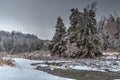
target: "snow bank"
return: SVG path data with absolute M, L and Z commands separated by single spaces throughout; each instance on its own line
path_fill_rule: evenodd
M 100 71 L 105 72 L 105 70 L 100 70 L 96 68 L 94 68 L 87 66 L 83 65 L 85 66 L 71 66 L 70 68 L 78 70 L 83 70 L 96 71 Z
M 100 71 L 104 72 L 108 71 L 109 73 L 109 71 L 116 72 L 120 72 L 120 60 L 118 59 L 119 60 L 109 59 L 111 60 L 107 59 L 103 60 L 105 59 L 82 59 L 78 62 L 76 62 L 74 63 L 76 64 L 72 63 L 73 65 L 70 66 L 71 69 L 84 70 L 96 71 Z
M 116 52 L 103 52 L 103 55 L 119 55 L 120 53 Z
M 104 58 L 109 59 L 120 59 L 120 53 L 116 52 L 104 52 L 104 54 L 103 52 Z

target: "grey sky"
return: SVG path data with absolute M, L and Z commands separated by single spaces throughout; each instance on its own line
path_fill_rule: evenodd
M 70 11 L 71 8 L 79 8 L 79 9 L 81 12 L 83 8 L 87 6 L 87 4 L 91 4 L 91 3 L 96 1 L 98 2 L 97 9 L 97 19 L 100 19 L 101 16 L 105 15 L 105 16 L 111 13 L 116 12 L 119 14 L 120 12 L 120 0 L 0 0 L 0 30 L 4 30 L 9 31 L 15 30 L 20 31 L 26 33 L 31 33 L 37 35 L 39 38 L 44 39 L 51 39 L 53 35 L 55 29 L 54 27 L 56 24 L 57 17 L 60 16 L 63 18 L 66 27 L 67 26 L 68 28 L 69 24 L 69 15 L 71 14 Z

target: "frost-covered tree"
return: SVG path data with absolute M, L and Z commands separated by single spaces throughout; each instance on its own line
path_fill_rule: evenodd
M 102 37 L 101 38 L 103 39 L 102 44 L 103 42 L 102 46 L 104 50 L 105 47 L 105 49 L 110 50 L 120 50 L 120 17 L 116 14 L 112 15 L 114 14 L 110 14 L 107 18 L 106 16 L 106 19 L 101 19 L 99 22 L 98 26 L 99 28 L 98 29 L 99 33 Z
M 77 22 L 76 26 L 78 29 L 77 39 L 76 44 L 77 42 L 78 52 L 76 54 L 77 57 L 86 58 L 94 58 L 100 56 L 101 54 L 100 45 L 101 47 L 100 42 L 100 41 L 97 31 L 97 29 L 95 15 L 96 7 L 96 3 L 93 3 L 93 4 L 89 6 L 86 8 L 84 8 L 84 11 L 81 16 L 82 20 L 81 18 L 82 21 L 79 21 L 78 19 L 78 24 Z
M 98 23 L 97 25 L 98 29 L 99 37 L 100 35 L 101 44 L 101 48 L 103 51 L 107 49 L 108 45 L 108 35 L 106 34 L 105 25 L 106 21 L 106 17 L 101 17 L 101 19 Z
M 0 31 L 0 51 L 5 51 L 12 54 L 17 53 L 21 53 L 30 51 L 41 50 L 48 50 L 48 45 L 49 44 L 43 45 L 44 44 L 47 42 L 48 43 L 49 41 L 39 39 L 36 35 L 30 34 L 24 34 L 20 32 L 15 31 L 9 32 L 4 31 Z
M 56 27 L 55 25 L 56 31 L 49 45 L 49 49 L 51 53 L 56 54 L 60 54 L 60 53 L 59 49 L 61 44 L 60 43 L 61 40 L 63 36 L 66 32 L 65 29 L 66 29 L 64 25 L 63 21 L 61 17 L 58 17 Z
M 72 14 L 70 15 L 69 20 L 70 18 L 70 23 L 71 25 L 67 31 L 63 36 L 63 37 L 59 39 L 59 34 L 58 36 L 56 31 L 54 38 L 53 36 L 53 42 L 57 41 L 57 43 L 53 44 L 55 45 L 51 47 L 53 51 L 51 52 L 56 53 L 56 52 L 58 53 L 62 56 L 68 57 L 81 58 L 93 58 L 97 57 L 101 55 L 100 44 L 100 40 L 98 36 L 96 24 L 97 23 L 95 18 L 96 4 L 97 3 L 93 3 L 93 4 L 89 6 L 86 9 L 85 7 L 83 12 L 79 12 L 79 10 L 77 9 L 71 9 Z M 58 41 L 56 40 L 54 39 L 58 39 Z M 59 31 L 58 33 L 60 33 Z M 61 43 L 58 43 L 59 42 Z M 60 45 L 61 44 L 63 45 Z

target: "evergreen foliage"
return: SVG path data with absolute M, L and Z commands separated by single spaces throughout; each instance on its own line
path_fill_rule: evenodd
M 68 57 L 81 58 L 92 58 L 99 57 L 101 55 L 100 44 L 100 40 L 97 32 L 97 28 L 96 23 L 97 23 L 95 18 L 96 4 L 97 3 L 93 3 L 93 4 L 89 6 L 89 4 L 86 9 L 85 7 L 83 12 L 79 12 L 79 10 L 77 9 L 71 9 L 72 14 L 71 14 L 69 18 L 70 20 L 70 25 L 71 25 L 67 31 L 66 33 L 62 34 L 63 35 L 59 37 L 57 34 L 61 34 L 61 32 L 57 31 L 56 32 L 54 36 L 51 42 L 54 43 L 54 47 L 51 47 L 52 50 L 54 50 L 54 51 L 50 51 L 54 54 L 56 54 L 56 53 L 62 56 Z M 59 39 L 57 40 L 56 41 L 54 37 L 56 37 L 56 39 Z M 62 45 L 59 43 L 63 43 Z M 62 51 L 61 49 L 62 47 Z
M 60 47 L 61 43 L 61 40 L 63 36 L 66 32 L 65 29 L 66 29 L 64 25 L 63 21 L 61 17 L 58 17 L 56 27 L 55 25 L 56 31 L 50 44 L 49 45 L 49 51 L 50 49 L 51 53 L 60 54 L 61 53 L 60 51 L 61 45 Z

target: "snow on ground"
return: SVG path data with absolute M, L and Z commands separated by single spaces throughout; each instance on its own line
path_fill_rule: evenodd
M 100 71 L 104 72 L 109 71 L 116 72 L 120 72 L 120 58 L 115 56 L 119 55 L 119 53 L 115 52 L 113 53 L 104 53 L 105 57 L 104 55 L 103 57 L 99 59 L 100 58 L 96 59 L 82 59 L 67 61 L 68 60 L 64 61 L 66 60 L 60 61 L 55 60 L 57 61 L 48 61 L 50 60 L 46 61 L 42 61 L 40 62 L 38 61 L 39 62 L 35 65 L 33 66 L 35 67 L 44 67 L 52 69 L 56 68 L 63 69 L 70 69 L 83 70 L 96 71 Z M 33 63 L 35 63 L 34 60 Z
M 103 55 L 119 55 L 120 53 L 116 52 L 103 52 Z
M 50 68 L 55 69 L 53 68 L 65 69 L 70 69 L 83 70 L 96 71 L 100 71 L 104 72 L 109 71 L 116 72 L 120 72 L 120 60 L 118 59 L 78 59 L 80 60 L 75 60 L 70 62 L 66 62 L 66 61 L 63 63 L 59 63 L 58 65 L 58 61 L 56 64 L 54 61 L 52 65 L 51 62 L 47 62 L 47 65 L 46 63 L 40 64 L 36 64 L 35 67 L 42 67 L 40 68 L 44 67 L 52 69 Z
M 71 67 L 72 69 L 81 70 L 88 70 L 95 71 L 99 71 L 106 72 L 104 70 L 100 70 L 96 68 L 89 67 L 84 65 L 85 66 L 77 66 Z
M 81 70 L 85 70 L 96 71 L 100 71 L 104 72 L 109 71 L 116 72 L 120 72 L 120 61 L 109 61 L 95 60 L 89 60 L 85 59 L 87 60 L 83 59 L 85 60 L 80 60 L 82 61 L 75 65 L 74 64 L 69 67 L 72 69 Z
M 103 71 L 101 72 L 109 71 L 116 72 L 120 72 L 120 59 L 115 59 L 117 58 L 113 59 L 113 58 L 110 59 L 106 58 L 108 59 L 80 59 L 80 60 L 73 63 L 72 64 L 70 67 L 70 68 L 80 70 L 85 70 L 98 71 Z
M 104 56 L 102 58 L 98 59 L 81 59 L 72 63 L 72 66 L 71 64 L 70 68 L 80 70 L 85 70 L 100 71 L 105 72 L 105 71 L 120 72 L 120 53 L 116 52 L 104 52 L 103 54 Z
M 39 63 L 37 62 L 42 63 L 45 61 L 37 61 L 24 59 L 20 58 L 22 59 L 18 58 L 14 58 L 15 62 L 15 67 L 5 66 L 0 67 L 0 80 L 74 80 L 72 79 L 64 78 L 52 75 L 45 72 L 39 70 L 35 70 L 33 66 L 29 64 L 34 63 Z
M 64 78 L 52 75 L 53 74 L 49 74 L 45 72 L 39 70 L 35 70 L 35 68 L 40 67 L 38 66 L 43 67 L 44 67 L 52 69 L 54 68 L 69 69 L 83 70 L 96 71 L 102 71 L 104 72 L 109 71 L 116 72 L 120 72 L 120 57 L 119 57 L 115 55 L 119 55 L 119 54 L 115 52 L 116 53 L 104 53 L 105 56 L 99 59 L 82 59 L 67 61 L 62 60 L 64 61 L 50 61 L 48 60 L 44 61 L 40 60 L 40 61 L 31 60 L 20 58 L 13 58 L 15 66 L 13 67 L 8 66 L 4 66 L 0 67 L 0 80 L 74 80 L 72 79 Z M 34 65 L 31 65 L 32 64 Z
M 48 67 L 46 66 L 53 68 L 69 69 L 83 70 L 96 71 L 100 71 L 104 72 L 108 71 L 109 73 L 109 71 L 116 72 L 120 72 L 120 57 L 118 57 L 120 54 L 120 53 L 116 52 L 110 53 L 109 51 L 108 53 L 104 53 L 105 56 L 99 59 L 100 58 L 96 59 L 82 59 L 67 61 L 62 61 L 62 65 L 61 65 L 61 61 L 48 61 L 48 63 L 57 63 L 52 65 L 51 64 L 49 65 L 44 63 L 44 65 L 42 64 L 37 65 L 37 66 L 44 67 Z M 56 64 L 59 63 L 60 63 L 60 64 Z
M 104 55 L 106 59 L 120 59 L 120 53 L 118 52 L 104 52 L 103 55 Z
M 33 69 L 35 67 L 30 65 L 33 63 L 45 63 L 45 61 L 41 61 L 43 60 L 39 61 L 32 60 L 20 58 L 13 58 L 14 61 L 15 59 L 15 66 L 21 68 Z

